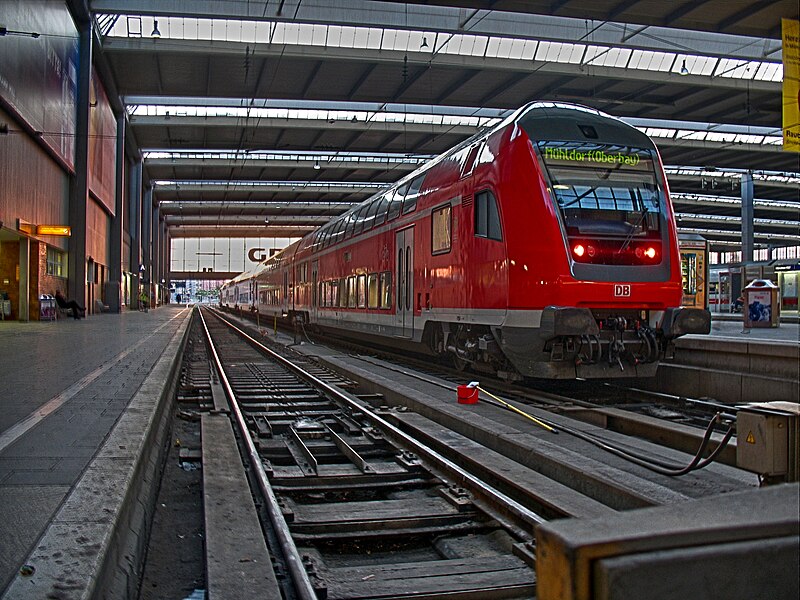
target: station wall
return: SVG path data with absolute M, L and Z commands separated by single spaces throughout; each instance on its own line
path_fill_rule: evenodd
M 73 274 L 67 271 L 68 256 L 86 263 L 85 297 L 76 300 L 91 307 L 96 299 L 107 301 L 103 296 L 110 269 L 112 229 L 116 218 L 116 182 L 117 120 L 103 84 L 96 70 L 92 69 L 88 103 L 89 123 L 85 247 L 71 247 L 69 237 L 45 236 L 19 228 L 20 221 L 35 225 L 70 225 L 71 186 L 75 176 L 76 129 L 78 105 L 77 78 L 79 43 L 78 32 L 65 2 L 46 0 L 31 0 L 24 3 L 4 3 L 3 24 L 11 30 L 38 32 L 39 36 L 5 36 L 0 47 L 0 125 L 7 127 L 8 133 L 0 136 L 0 288 L 12 302 L 14 318 L 38 318 L 38 296 L 59 289 L 67 293 Z M 56 276 L 48 266 L 48 249 L 62 253 L 63 265 Z M 28 273 L 20 282 L 20 268 Z M 72 282 L 80 291 L 82 282 Z

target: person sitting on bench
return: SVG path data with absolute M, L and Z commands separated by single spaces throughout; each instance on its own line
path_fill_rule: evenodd
M 61 292 L 60 290 L 56 290 L 55 297 L 58 306 L 63 309 L 71 309 L 73 318 L 77 320 L 85 316 L 85 309 L 81 307 L 75 300 L 67 300 Z

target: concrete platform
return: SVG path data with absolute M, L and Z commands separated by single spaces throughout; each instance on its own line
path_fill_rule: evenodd
M 662 362 L 655 378 L 642 381 L 640 387 L 656 391 L 694 398 L 704 397 L 727 403 L 742 403 L 768 401 L 783 401 L 796 402 L 800 394 L 800 325 L 796 322 L 783 322 L 777 328 L 744 328 L 741 315 L 712 314 L 711 335 L 688 335 L 677 340 L 674 359 Z
M 168 410 L 173 397 L 172 385 L 191 311 L 185 307 L 169 306 L 143 313 L 101 314 L 80 321 L 69 319 L 56 322 L 0 322 L 0 513 L 0 593 L 3 599 L 50 598 L 126 597 L 138 580 L 138 566 L 131 558 L 136 547 L 146 543 L 139 533 L 151 512 L 150 502 L 156 489 L 158 471 L 169 432 Z

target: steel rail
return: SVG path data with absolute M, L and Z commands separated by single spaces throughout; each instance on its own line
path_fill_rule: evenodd
M 437 466 L 456 479 L 463 485 L 471 488 L 502 507 L 519 520 L 533 527 L 546 522 L 545 518 L 499 491 L 447 458 L 410 436 L 347 393 L 309 373 L 264 345 L 234 324 L 215 314 L 218 318 L 254 346 L 293 372 L 340 402 L 360 412 L 376 427 L 390 434 L 396 441 Z
M 314 600 L 318 598 L 292 538 L 291 533 L 269 482 L 268 477 L 252 440 L 243 415 L 235 399 L 235 395 L 223 368 L 201 310 L 198 307 L 198 313 L 206 335 L 208 345 L 220 380 L 230 401 L 230 409 L 235 418 L 247 449 L 248 459 L 253 467 L 259 487 L 265 499 L 265 504 L 270 521 L 274 529 L 298 598 L 302 600 Z

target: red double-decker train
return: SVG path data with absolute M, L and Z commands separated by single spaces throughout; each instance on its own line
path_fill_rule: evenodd
M 509 378 L 592 378 L 652 376 L 669 343 L 682 334 L 710 332 L 710 315 L 707 310 L 681 307 L 682 289 L 676 229 L 665 176 L 657 149 L 647 136 L 622 121 L 586 107 L 556 103 L 534 103 L 523 107 L 494 127 L 453 148 L 226 285 L 220 303 L 289 319 L 345 336 L 366 338 L 396 347 L 405 346 L 450 359 L 458 366 L 493 372 Z

